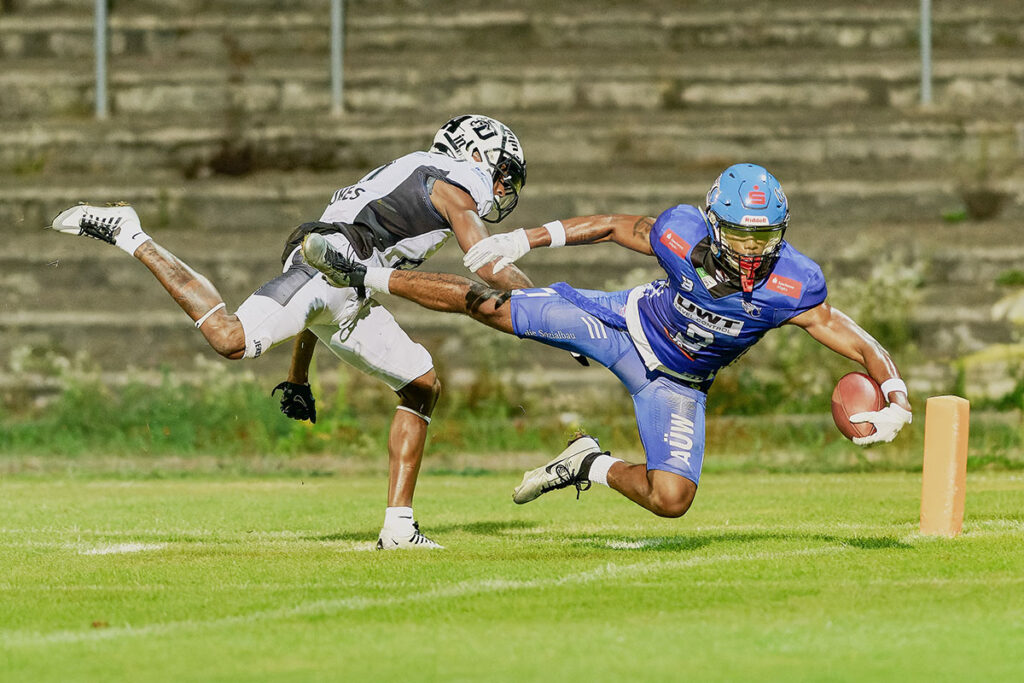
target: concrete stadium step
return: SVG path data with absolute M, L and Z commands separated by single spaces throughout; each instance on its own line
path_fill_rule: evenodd
M 422 3 L 418 6 L 352 2 L 346 17 L 346 44 L 348 51 L 449 47 L 470 50 L 505 44 L 515 49 L 643 44 L 649 49 L 667 48 L 679 51 L 701 48 L 826 47 L 842 51 L 884 48 L 918 49 L 919 20 L 917 7 L 832 6 L 823 9 L 804 2 L 795 7 L 780 3 L 757 5 L 724 2 L 681 10 L 675 2 L 651 3 L 650 7 L 592 3 L 533 3 L 511 9 L 488 6 L 451 8 L 449 3 Z M 261 54 L 328 53 L 329 17 L 327 4 L 321 1 L 295 7 L 272 4 L 261 7 L 216 3 L 218 7 L 139 3 L 114 8 L 109 17 L 111 56 L 190 57 L 218 58 L 246 53 Z M 45 8 L 40 4 L 0 17 L 0 57 L 7 59 L 44 57 L 89 59 L 93 54 L 92 5 L 80 4 Z M 1024 42 L 1024 10 L 1010 2 L 968 7 L 937 4 L 932 18 L 934 47 L 964 49 L 999 45 L 1020 47 Z
M 0 222 L 16 232 L 47 224 L 58 211 L 76 202 L 128 201 L 138 207 L 147 225 L 192 227 L 230 224 L 258 229 L 290 227 L 318 217 L 335 190 L 359 177 L 355 175 L 292 173 L 261 173 L 239 179 L 173 180 L 141 182 L 130 169 L 98 179 L 94 177 L 48 176 L 32 183 L 16 177 L 0 189 Z M 611 175 L 606 170 L 567 180 L 560 168 L 536 168 L 515 217 L 516 224 L 537 225 L 555 217 L 611 213 L 656 214 L 680 202 L 698 202 L 721 165 L 714 167 L 672 173 L 650 168 L 621 169 Z M 964 208 L 955 178 L 935 177 L 924 169 L 917 176 L 877 175 L 873 177 L 805 176 L 798 165 L 782 165 L 774 166 L 786 181 L 786 189 L 795 210 L 825 225 L 884 220 L 903 222 L 934 219 Z M 1018 174 L 998 181 L 1003 212 L 1019 211 L 1024 203 Z
M 891 10 L 896 14 L 903 11 L 902 5 L 894 8 L 890 0 L 833 0 L 824 9 L 818 0 L 777 0 L 754 2 L 739 0 L 688 0 L 685 10 L 692 12 L 745 9 L 749 12 L 770 15 L 784 11 L 800 11 L 824 14 L 855 11 L 872 12 Z M 455 16 L 494 9 L 493 0 L 461 0 L 454 10 L 450 0 L 345 0 L 348 15 L 364 14 L 370 16 L 395 17 L 418 12 L 443 16 Z M 530 14 L 560 12 L 582 15 L 589 13 L 596 18 L 623 8 L 622 0 L 561 0 L 555 8 L 548 0 L 518 0 L 516 9 Z M 200 14 L 211 10 L 210 3 L 205 0 L 122 0 L 111 4 L 116 12 Z M 216 6 L 224 11 L 245 14 L 258 10 L 265 11 L 312 12 L 321 11 L 325 4 L 324 0 L 262 0 L 256 5 L 250 0 L 218 0 Z M 42 14 L 56 12 L 70 12 L 86 16 L 91 14 L 93 6 L 80 0 L 5 0 L 2 12 L 14 15 Z M 633 12 L 683 13 L 677 0 L 632 0 L 628 9 Z M 968 11 L 959 0 L 932 0 L 933 13 Z M 1015 0 L 987 0 L 985 6 L 1008 12 L 1021 7 Z M 916 12 L 917 4 L 906 10 Z
M 43 258 L 2 259 L 4 288 L 0 328 L 23 330 L 53 326 L 84 327 L 111 326 L 144 328 L 187 327 L 188 321 L 141 265 L 99 244 L 77 245 L 77 251 L 68 243 L 53 242 Z M 950 255 L 941 254 L 904 265 L 908 270 L 921 269 L 923 284 L 909 294 L 916 301 L 911 310 L 911 323 L 941 331 L 963 326 L 979 330 L 972 335 L 989 343 L 1012 342 L 1012 327 L 993 318 L 993 304 L 1012 291 L 989 280 L 943 282 L 942 265 Z M 565 280 L 583 288 L 616 290 L 645 283 L 664 275 L 649 258 L 603 248 L 532 257 L 521 265 L 539 285 Z M 213 281 L 231 306 L 237 306 L 250 292 L 280 272 L 277 254 L 281 240 L 251 240 L 233 254 L 211 253 L 209 238 L 197 241 L 208 246 L 202 253 L 160 233 L 157 239 Z M 819 260 L 833 287 L 849 297 L 852 283 L 867 280 L 878 265 L 863 257 L 852 260 L 830 256 L 825 250 L 808 248 L 817 238 L 807 239 L 807 225 L 793 237 L 794 244 Z M 387 305 L 420 330 L 447 325 L 446 320 L 406 302 L 389 299 Z M 977 256 L 971 265 L 996 275 L 1015 269 L 1024 253 L 1017 249 L 1015 255 L 986 261 Z M 432 260 L 427 270 L 466 274 L 454 248 L 446 256 Z M 929 333 L 922 344 L 929 350 L 950 351 Z M 893 259 L 906 256 L 906 251 L 893 250 Z M 883 266 L 887 271 L 899 269 L 891 262 Z
M 906 278 L 919 293 L 915 296 L 923 306 L 946 310 L 946 320 L 982 321 L 1005 288 L 996 284 L 1000 274 L 1020 269 L 1024 252 L 1015 237 L 1019 227 L 1008 222 L 951 224 L 930 222 L 876 223 L 852 229 L 845 225 L 823 226 L 806 213 L 793 222 L 788 237 L 796 247 L 819 262 L 832 283 L 858 282 L 870 278 L 895 284 Z M 3 287 L 0 291 L 0 319 L 6 327 L 61 322 L 75 326 L 120 323 L 148 326 L 176 325 L 183 316 L 141 266 L 116 249 L 95 241 L 35 229 L 23 232 L 0 257 Z M 234 222 L 201 229 L 149 228 L 153 237 L 213 280 L 227 300 L 237 304 L 257 286 L 280 272 L 279 250 L 289 229 L 252 230 Z M 537 250 L 522 264 L 539 284 L 567 279 L 581 287 L 615 289 L 639 284 L 659 276 L 659 267 L 648 257 L 611 246 L 582 249 Z M 445 246 L 427 265 L 428 270 L 463 273 L 460 250 L 453 243 Z M 415 315 L 428 313 L 410 306 Z
M 104 244 L 33 230 L 10 242 L 0 258 L 0 333 L 6 341 L 0 349 L 0 380 L 28 357 L 45 366 L 47 353 L 70 358 L 87 349 L 91 361 L 106 373 L 135 368 L 152 375 L 164 367 L 195 368 L 197 356 L 219 363 L 183 314 L 140 264 Z M 821 263 L 835 294 L 867 280 L 890 283 L 885 274 L 903 268 L 919 271 L 922 283 L 910 319 L 919 339 L 920 367 L 904 364 L 903 370 L 920 382 L 944 391 L 952 380 L 952 359 L 990 344 L 1013 342 L 1015 331 L 1006 321 L 992 319 L 992 303 L 1007 291 L 993 283 L 1001 272 L 1019 269 L 1024 253 L 1015 235 L 1019 227 L 1008 222 L 948 224 L 931 222 L 874 223 L 857 227 L 816 225 L 810 217 L 801 217 L 788 236 L 797 247 Z M 278 273 L 277 251 L 283 232 L 249 231 L 236 224 L 204 230 L 153 229 L 158 240 L 214 281 L 233 309 L 260 283 Z M 650 258 L 608 246 L 583 249 L 539 250 L 523 261 L 524 268 L 539 284 L 566 279 L 581 287 L 616 289 L 640 284 L 659 275 Z M 487 354 L 487 344 L 509 340 L 459 316 L 442 316 L 393 297 L 382 297 L 405 328 L 432 352 L 446 381 L 472 382 L 471 375 L 457 380 L 472 354 Z M 542 367 L 549 372 L 575 372 L 575 365 L 560 352 L 538 345 L 523 345 L 523 367 Z M 237 371 L 251 372 L 269 388 L 286 373 L 289 351 L 286 345 L 257 363 L 242 364 Z M 432 270 L 462 273 L 459 249 L 449 243 L 427 266 Z M 566 381 L 614 384 L 610 374 L 598 370 L 581 377 L 568 376 Z M 332 373 L 335 360 L 321 351 L 321 373 Z M 521 353 L 519 346 L 499 347 L 503 354 Z
M 755 62 L 744 50 L 724 55 L 705 52 L 684 59 L 664 51 L 650 51 L 644 64 L 636 61 L 635 50 L 581 49 L 530 51 L 514 64 L 499 52 L 453 64 L 451 55 L 434 52 L 395 52 L 395 61 L 383 63 L 372 56 L 356 55 L 346 64 L 345 103 L 350 112 L 408 112 L 426 109 L 469 110 L 485 108 L 512 110 L 614 110 L 747 109 L 757 107 L 783 109 L 916 106 L 919 98 L 919 65 L 913 56 L 876 49 L 853 60 L 828 51 L 790 48 L 759 51 Z M 182 116 L 253 115 L 331 111 L 327 60 L 260 58 L 241 66 L 198 59 L 165 61 L 124 59 L 112 64 L 108 88 L 113 117 L 177 114 Z M 1010 108 L 1024 105 L 1024 63 L 1015 49 L 998 46 L 974 50 L 968 55 L 936 52 L 932 93 L 936 107 L 971 113 L 994 107 Z M 0 75 L 0 119 L 23 119 L 69 115 L 87 116 L 93 107 L 93 64 L 84 60 L 54 68 L 43 60 L 27 60 Z
M 578 165 L 639 164 L 667 167 L 683 165 L 714 166 L 730 159 L 757 159 L 770 166 L 786 161 L 814 165 L 896 162 L 934 164 L 936 169 L 980 163 L 983 146 L 994 162 L 1007 163 L 1024 151 L 1024 121 L 1013 121 L 1011 111 L 1002 118 L 967 120 L 960 115 L 863 108 L 843 111 L 842 118 L 814 112 L 686 111 L 645 113 L 641 116 L 624 112 L 575 112 L 569 113 L 491 112 L 515 128 L 526 149 L 530 168 L 562 163 Z M 412 118 L 355 114 L 343 116 L 262 117 L 243 126 L 226 121 L 186 125 L 179 117 L 137 121 L 53 121 L 44 126 L 36 123 L 12 123 L 0 131 L 0 173 L 29 177 L 49 173 L 114 173 L 128 167 L 134 174 L 161 173 L 190 178 L 219 174 L 240 175 L 263 170 L 347 170 L 349 176 L 412 150 L 427 148 L 436 128 L 450 114 L 439 112 Z

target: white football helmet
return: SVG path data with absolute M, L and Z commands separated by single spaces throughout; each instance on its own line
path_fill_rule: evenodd
M 458 116 L 449 120 L 436 132 L 430 151 L 444 154 L 453 158 L 468 161 L 482 166 L 495 183 L 500 182 L 503 189 L 503 196 L 494 195 L 492 209 L 483 219 L 489 222 L 497 223 L 509 215 L 517 205 L 520 193 L 526 181 L 526 162 L 520 142 L 511 129 L 495 119 L 481 115 L 470 114 Z

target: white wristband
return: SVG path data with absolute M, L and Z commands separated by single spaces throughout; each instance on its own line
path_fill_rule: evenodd
M 364 279 L 364 286 L 370 290 L 387 294 L 390 294 L 389 285 L 389 280 L 394 269 L 381 267 L 368 267 Z
M 221 309 L 226 307 L 226 302 L 220 302 L 220 303 L 211 308 L 211 309 L 197 320 L 194 323 L 196 328 L 199 329 L 206 321 L 209 318 L 217 311 Z
M 884 381 L 880 386 L 883 396 L 888 403 L 888 394 L 895 391 L 900 391 L 909 396 L 909 392 L 905 383 L 901 378 L 891 378 Z
M 543 224 L 543 226 L 548 232 L 550 236 L 551 242 L 549 246 L 551 248 L 563 247 L 566 243 L 566 233 L 564 227 L 560 220 L 556 220 Z

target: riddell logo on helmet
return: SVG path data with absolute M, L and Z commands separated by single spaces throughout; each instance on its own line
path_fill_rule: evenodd
M 770 222 L 767 216 L 755 215 L 744 215 L 740 222 L 740 225 L 745 226 L 749 226 L 770 225 Z

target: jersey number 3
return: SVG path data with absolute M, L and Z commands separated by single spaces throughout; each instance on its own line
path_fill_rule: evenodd
M 689 323 L 685 331 L 676 334 L 674 338 L 674 342 L 685 351 L 691 355 L 697 355 L 700 351 L 713 343 L 715 339 L 714 334 L 704 329 L 693 323 Z

